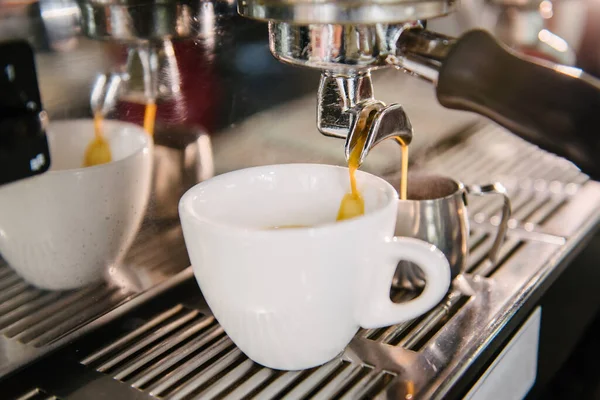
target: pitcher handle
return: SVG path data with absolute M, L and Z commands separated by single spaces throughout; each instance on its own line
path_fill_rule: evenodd
M 512 213 L 511 204 L 510 199 L 504 186 L 499 183 L 492 183 L 494 184 L 482 185 L 470 185 L 466 186 L 466 192 L 472 195 L 483 196 L 491 194 L 501 195 L 503 198 L 503 203 L 501 220 L 499 225 L 497 234 L 493 244 L 488 254 L 488 258 L 494 265 L 497 261 L 498 254 L 505 237 L 508 227 L 508 223 Z

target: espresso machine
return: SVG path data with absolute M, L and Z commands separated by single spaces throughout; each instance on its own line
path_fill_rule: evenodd
M 592 103 L 596 100 L 599 82 L 582 71 L 557 65 L 539 65 L 516 56 L 498 44 L 490 35 L 483 32 L 471 32 L 456 40 L 425 29 L 427 19 L 441 16 L 453 11 L 456 4 L 451 2 L 421 3 L 387 3 L 383 5 L 376 2 L 300 2 L 284 3 L 276 2 L 241 2 L 238 9 L 243 16 L 269 21 L 269 48 L 275 57 L 282 62 L 321 70 L 321 78 L 318 91 L 317 126 L 324 135 L 346 138 L 345 150 L 348 157 L 355 140 L 356 116 L 375 112 L 367 141 L 361 155 L 361 161 L 371 148 L 391 136 L 403 136 L 410 127 L 408 119 L 399 104 L 387 106 L 375 100 L 371 85 L 370 70 L 387 67 L 399 69 L 432 82 L 436 87 L 437 100 L 445 107 L 480 113 L 512 131 L 545 148 L 574 161 L 584 169 L 593 168 L 595 151 L 584 156 L 584 149 L 597 149 L 595 135 L 587 130 L 596 124 Z M 547 113 L 556 108 L 575 114 L 548 118 Z M 569 105 L 559 103 L 569 97 Z
M 218 104 L 225 121 L 210 134 L 178 125 L 187 112 L 156 129 L 153 186 L 154 205 L 148 212 L 162 217 L 146 220 L 114 280 L 69 291 L 43 291 L 24 282 L 4 261 L 0 263 L 0 388 L 7 398 L 142 399 L 249 398 L 516 399 L 541 393 L 567 357 L 600 304 L 594 285 L 598 274 L 594 266 L 599 218 L 600 185 L 591 179 L 600 176 L 597 160 L 600 92 L 597 79 L 572 66 L 526 57 L 479 29 L 457 38 L 427 29 L 437 20 L 458 11 L 458 2 L 442 0 L 344 1 L 280 0 L 227 2 L 152 0 L 59 2 L 50 0 L 32 8 L 52 11 L 41 19 L 45 40 L 27 39 L 37 52 L 28 51 L 26 86 L 32 84 L 35 106 L 2 97 L 1 144 L 20 131 L 20 152 L 0 152 L 2 184 L 45 173 L 52 159 L 44 134 L 57 112 L 44 112 L 44 98 L 37 91 L 47 80 L 45 59 L 39 53 L 72 54 L 77 40 L 90 46 L 118 45 L 118 56 L 88 73 L 85 106 L 111 117 L 127 119 L 131 109 L 121 103 L 175 102 L 185 98 L 182 82 L 194 74 L 183 69 L 177 55 L 180 41 L 207 49 L 222 81 L 232 82 L 234 94 Z M 245 153 L 258 154 L 259 162 L 301 161 L 311 153 L 317 161 L 328 160 L 323 154 L 292 141 L 280 140 L 295 123 L 302 141 L 333 146 L 344 161 L 357 144 L 359 118 L 370 121 L 360 158 L 366 165 L 396 136 L 412 146 L 422 137 L 431 142 L 410 168 L 448 175 L 471 185 L 500 180 L 507 188 L 514 208 L 505 239 L 493 263 L 488 257 L 501 216 L 502 204 L 490 199 L 468 197 L 471 224 L 467 268 L 438 307 L 410 322 L 386 328 L 361 330 L 344 353 L 328 364 L 306 371 L 274 371 L 253 363 L 232 343 L 210 312 L 194 279 L 178 225 L 167 221 L 181 187 L 211 177 L 213 169 L 206 165 L 194 175 L 180 171 L 193 160 L 213 160 L 205 144 L 213 141 L 216 164 L 229 157 L 246 164 Z M 428 120 L 438 120 L 437 130 L 455 118 L 467 121 L 441 140 L 423 127 Z M 7 106 L 15 103 L 35 129 L 12 128 L 5 116 L 17 115 Z M 397 302 L 415 297 L 414 291 L 392 287 L 390 296 Z M 25 167 L 17 177 L 3 175 L 17 160 Z M 382 169 L 384 178 L 398 184 L 398 169 Z M 240 101 L 262 103 L 251 112 L 241 111 Z M 10 65 L 20 66 L 0 56 L 10 84 Z M 425 99 L 426 107 L 415 107 L 416 97 Z M 446 114 L 434 102 L 458 111 Z M 218 75 L 200 75 L 208 81 Z

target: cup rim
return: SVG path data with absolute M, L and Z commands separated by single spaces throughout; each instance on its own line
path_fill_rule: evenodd
M 149 136 L 143 128 L 136 124 L 126 121 L 106 119 L 102 122 L 106 125 L 125 126 L 130 128 L 135 132 L 137 132 L 143 141 L 141 146 L 125 157 L 102 164 L 86 167 L 81 167 L 56 170 L 49 170 L 40 176 L 64 174 L 65 173 L 77 173 L 79 174 L 107 168 L 111 168 L 111 166 L 121 164 L 150 148 L 151 140 Z M 64 119 L 51 121 L 47 130 L 50 131 L 55 126 L 61 124 L 67 125 L 71 123 L 80 123 L 84 122 L 93 124 L 93 119 L 89 118 L 81 118 L 77 119 Z M 54 132 L 53 135 L 60 135 L 65 133 Z M 52 154 L 50 154 L 51 164 L 52 166 Z
M 195 192 L 204 186 L 210 181 L 214 184 L 215 181 L 222 180 L 232 176 L 254 170 L 260 170 L 278 168 L 316 168 L 325 169 L 348 170 L 348 167 L 316 163 L 283 163 L 245 168 L 232 171 L 218 175 L 206 181 L 198 183 L 184 193 L 179 202 L 179 211 L 180 219 L 182 219 L 183 214 L 187 214 L 194 223 L 201 223 L 206 224 L 215 228 L 225 229 L 232 232 L 245 233 L 252 232 L 253 234 L 270 235 L 287 235 L 302 234 L 318 232 L 328 232 L 341 229 L 346 229 L 347 225 L 362 223 L 367 220 L 374 218 L 384 213 L 389 212 L 387 208 L 395 208 L 398 200 L 398 194 L 396 190 L 390 183 L 375 175 L 364 171 L 357 171 L 358 176 L 362 175 L 379 182 L 384 186 L 388 195 L 387 203 L 372 212 L 367 213 L 361 216 L 346 220 L 329 222 L 311 226 L 301 227 L 294 229 L 271 229 L 251 228 L 233 224 L 224 223 L 211 218 L 204 217 L 196 212 L 191 205 Z
M 453 183 L 457 188 L 451 193 L 444 196 L 437 197 L 426 199 L 410 199 L 408 198 L 404 200 L 399 198 L 398 201 L 400 203 L 419 203 L 432 202 L 445 201 L 456 196 L 460 193 L 465 190 L 465 185 L 460 181 L 443 174 L 422 172 L 416 172 L 411 175 L 416 176 L 420 176 L 430 178 L 442 178 Z M 411 174 L 409 174 L 408 180 L 410 186 L 410 180 Z

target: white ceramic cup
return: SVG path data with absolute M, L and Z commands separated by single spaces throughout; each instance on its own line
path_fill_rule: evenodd
M 415 318 L 435 306 L 444 296 L 450 285 L 449 265 L 443 254 L 433 246 L 417 239 L 392 237 L 396 220 L 398 194 L 392 186 L 378 177 L 362 172 L 357 173 L 358 184 L 365 200 L 365 216 L 335 223 L 340 201 L 349 188 L 348 169 L 339 167 L 313 164 L 290 164 L 251 168 L 220 175 L 197 185 L 183 195 L 179 209 L 186 245 L 198 283 L 213 314 L 236 345 L 251 359 L 267 367 L 286 370 L 298 370 L 320 365 L 332 359 L 344 349 L 360 327 L 371 328 L 387 326 Z M 409 260 L 423 269 L 427 284 L 420 297 L 397 305 L 390 300 L 391 282 L 399 260 Z M 286 225 L 307 225 L 312 227 L 291 229 L 266 229 Z
M 76 288 L 102 279 L 109 268 L 121 260 L 134 238 L 145 212 L 150 190 L 152 161 L 151 140 L 142 128 L 133 124 L 110 120 L 104 121 L 104 133 L 111 146 L 113 161 L 106 164 L 85 168 L 81 168 L 85 150 L 94 135 L 93 120 L 66 120 L 51 123 L 47 132 L 51 158 L 51 170 L 45 174 L 12 183 L 0 187 L 0 253 L 14 270 L 31 284 L 44 289 L 59 290 Z

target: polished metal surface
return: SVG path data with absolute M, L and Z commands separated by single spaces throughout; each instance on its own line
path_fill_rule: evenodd
M 374 0 L 363 1 L 341 0 L 318 1 L 312 0 L 294 0 L 290 1 L 274 0 L 261 1 L 257 0 L 239 0 L 238 5 L 239 13 L 246 17 L 262 20 L 292 22 L 296 24 L 321 24 L 325 23 L 358 24 L 393 23 L 438 17 L 454 11 L 459 2 L 452 0 L 394 0 L 390 1 Z
M 488 0 L 484 9 L 486 18 L 491 26 L 490 30 L 502 42 L 519 52 L 547 59 L 565 65 L 576 65 L 576 55 L 574 50 L 564 39 L 552 32 L 547 21 L 553 16 L 553 3 L 549 0 Z
M 75 0 L 31 0 L 16 2 L 0 2 L 0 39 L 27 39 L 36 49 L 61 52 L 73 50 L 78 42 L 78 35 L 80 31 L 80 10 Z
M 325 72 L 321 74 L 317 97 L 318 98 L 317 107 L 317 127 L 322 134 L 333 137 L 346 139 L 353 123 L 356 124 L 357 114 L 361 112 L 358 108 L 360 104 L 374 101 L 371 74 L 368 72 L 359 73 L 351 75 L 338 75 Z
M 281 62 L 322 70 L 318 92 L 317 127 L 323 135 L 346 139 L 345 154 L 347 160 L 353 148 L 364 131 L 368 132 L 360 157 L 361 164 L 371 149 L 383 141 L 392 138 L 398 138 L 407 145 L 412 139 L 412 125 L 402 106 L 396 103 L 388 105 L 375 99 L 371 82 L 371 70 L 386 66 L 392 66 L 408 70 L 412 73 L 421 75 L 432 82 L 436 82 L 439 63 L 448 53 L 454 41 L 449 38 L 423 30 L 419 22 L 391 25 L 384 24 L 372 25 L 294 25 L 287 23 L 269 22 L 269 30 L 271 51 Z
M 406 145 L 411 144 L 413 137 L 413 130 L 412 125 L 402 105 L 395 103 L 384 106 L 373 112 L 373 114 L 368 116 L 371 120 L 370 126 L 366 136 L 365 144 L 360 153 L 360 163 L 364 162 L 369 151 L 381 143 L 388 139 L 393 139 L 397 142 Z M 352 129 L 346 143 L 345 150 L 346 160 L 350 157 L 351 152 L 353 148 L 351 143 L 358 143 L 358 135 L 355 140 L 354 135 L 358 133 L 356 129 Z M 382 101 L 377 103 L 385 104 Z
M 347 160 L 362 131 L 369 132 L 360 156 L 361 164 L 371 149 L 386 139 L 398 138 L 408 145 L 412 139 L 412 125 L 402 106 L 395 103 L 388 105 L 374 98 L 370 70 L 388 66 L 404 69 L 424 77 L 432 82 L 436 81 L 439 62 L 447 54 L 453 43 L 452 39 L 425 31 L 418 22 L 400 24 L 354 25 L 325 24 L 299 25 L 277 22 L 269 22 L 270 49 L 274 56 L 282 62 L 322 70 L 318 92 L 317 127 L 323 135 L 346 139 L 345 154 Z M 365 119 L 365 124 L 358 123 Z
M 434 32 L 414 27 L 414 29 L 405 29 L 398 38 L 396 54 L 388 57 L 388 62 L 395 67 L 403 70 L 406 72 L 424 79 L 434 84 L 437 84 L 438 76 L 438 72 L 442 65 L 443 60 L 448 56 L 451 50 L 456 43 L 456 39 Z
M 135 88 L 137 84 L 141 93 L 141 103 L 151 102 L 155 103 L 159 92 L 159 79 L 166 76 L 168 84 L 163 84 L 165 91 L 171 91 L 170 76 L 169 72 L 174 70 L 177 76 L 178 71 L 172 45 L 170 40 L 163 40 L 150 43 L 144 43 L 128 47 L 128 55 L 126 65 L 126 73 L 128 83 L 130 83 L 128 92 L 132 93 L 132 87 Z M 159 61 L 159 54 L 162 54 L 162 63 Z M 163 70 L 160 70 L 160 64 L 162 64 Z M 180 82 L 176 81 L 176 85 Z
M 172 101 L 176 104 L 183 102 L 183 95 L 181 90 L 182 80 L 171 39 L 164 39 L 158 41 L 129 44 L 127 48 L 127 58 L 124 65 L 117 66 L 110 72 L 99 74 L 92 85 L 91 96 L 91 108 L 93 113 L 99 112 L 104 116 L 108 115 L 115 107 L 119 101 L 127 101 L 140 104 L 166 102 Z M 176 118 L 185 119 L 184 112 L 177 112 Z
M 468 184 L 485 180 L 499 180 L 505 183 L 514 207 L 506 240 L 500 249 L 497 264 L 490 262 L 487 256 L 492 247 L 504 202 L 501 197 L 469 197 L 471 220 L 469 243 L 470 252 L 465 275 L 455 280 L 452 290 L 438 306 L 425 315 L 413 321 L 385 328 L 360 331 L 343 354 L 323 366 L 305 371 L 287 372 L 270 370 L 254 363 L 238 350 L 211 315 L 188 268 L 185 280 L 169 295 L 155 297 L 151 307 L 143 308 L 143 302 L 135 310 L 119 314 L 122 321 L 98 337 L 85 336 L 51 367 L 80 372 L 78 379 L 71 375 L 47 379 L 46 364 L 39 375 L 30 376 L 32 388 L 57 396 L 75 393 L 82 398 L 93 399 L 99 388 L 117 398 L 135 394 L 140 399 L 163 398 L 175 399 L 248 398 L 316 398 L 442 399 L 527 300 L 552 273 L 565 266 L 562 261 L 600 226 L 600 184 L 589 180 L 568 162 L 540 150 L 494 126 L 486 125 L 466 135 L 461 142 L 428 155 L 427 162 L 412 167 L 422 171 L 455 176 Z M 394 291 L 391 295 L 396 302 L 414 297 L 414 292 Z M 104 316 L 108 322 L 118 308 Z M 396 184 L 399 176 L 388 176 Z
M 359 25 L 324 24 L 299 25 L 283 22 L 269 22 L 269 39 L 271 52 L 278 60 L 289 64 L 338 72 L 349 72 L 387 66 L 386 57 L 396 54 L 396 43 L 400 35 L 405 29 L 419 25 L 414 22 L 391 24 Z
M 351 391 L 370 390 L 372 394 L 382 393 L 391 382 L 394 375 L 377 370 L 370 366 L 353 362 L 346 357 L 331 362 L 317 369 L 289 372 L 269 370 L 256 365 L 237 349 L 212 316 L 178 303 L 173 307 L 162 312 L 135 330 L 128 333 L 109 345 L 81 359 L 82 364 L 111 376 L 153 397 L 174 399 L 191 398 L 214 398 L 220 396 L 233 399 L 257 396 L 261 398 L 299 398 L 309 395 L 314 398 L 331 398 Z
M 128 55 L 124 70 L 127 77 L 121 97 L 127 100 L 145 104 L 149 99 L 155 102 L 166 101 L 181 101 L 182 95 L 181 91 L 182 81 L 174 50 L 172 41 L 168 39 L 154 42 L 140 44 L 128 47 Z
M 90 98 L 90 108 L 94 116 L 98 114 L 104 117 L 110 112 L 112 111 L 118 100 L 122 88 L 122 84 L 126 77 L 121 74 L 99 74 L 92 85 L 92 88 Z
M 474 196 L 496 195 L 501 197 L 503 201 L 498 230 L 488 256 L 491 263 L 495 265 L 498 260 L 499 252 L 504 240 L 508 227 L 508 222 L 512 213 L 510 199 L 504 186 L 501 183 L 497 182 L 496 183 L 484 185 L 469 185 L 465 187 L 467 194 Z
M 397 138 L 407 145 L 411 143 L 413 134 L 412 126 L 402 106 L 398 104 L 386 104 L 373 98 L 373 90 L 371 78 L 371 73 L 367 71 L 349 75 L 338 75 L 327 72 L 322 72 L 318 92 L 317 115 L 317 129 L 326 136 L 345 138 L 345 156 L 347 161 L 355 146 L 363 140 L 359 161 L 361 164 L 370 150 L 381 142 L 390 138 Z
M 160 0 L 135 0 L 117 1 L 94 0 L 79 2 L 82 13 L 82 24 L 85 34 L 92 38 L 130 42 L 142 40 L 161 40 L 167 38 L 185 38 L 207 29 L 198 25 L 207 22 L 214 23 L 214 4 L 209 1 L 202 1 L 198 0 L 187 2 Z
M 271 52 L 280 61 L 289 64 L 329 71 L 339 74 L 351 75 L 358 71 L 389 67 L 403 68 L 408 72 L 421 76 L 433 82 L 437 81 L 437 71 L 455 43 L 455 39 L 444 35 L 422 29 L 422 23 L 418 21 L 397 24 L 349 25 L 329 24 L 295 25 L 289 23 L 269 22 L 269 39 Z
M 77 44 L 78 40 L 78 36 L 80 32 L 81 12 L 75 0 L 39 0 L 39 4 L 41 19 L 43 21 L 47 40 L 50 48 L 56 51 L 71 51 Z
M 487 256 L 492 265 L 496 265 L 499 252 L 504 241 L 511 212 L 510 200 L 503 186 L 499 183 L 481 186 L 473 185 L 467 186 L 443 175 L 409 174 L 408 179 L 410 183 L 406 200 L 399 200 L 395 235 L 418 238 L 433 244 L 444 253 L 450 264 L 452 279 L 466 271 L 469 253 L 469 216 L 467 204 L 467 195 L 475 196 L 500 195 L 504 200 L 498 231 Z M 393 287 L 411 290 L 425 286 L 425 278 L 420 268 L 402 260 L 398 266 L 393 282 Z
M 37 388 L 23 394 L 15 399 L 18 400 L 58 400 L 57 396 L 50 395 L 42 390 Z

